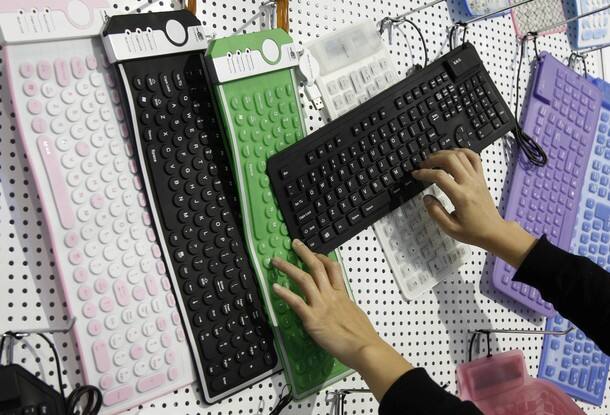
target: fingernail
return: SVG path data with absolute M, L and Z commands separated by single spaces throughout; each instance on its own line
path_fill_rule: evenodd
M 274 291 L 277 291 L 275 292 L 279 291 L 281 286 L 277 283 L 273 283 L 272 287 Z
M 432 199 L 429 195 L 425 195 L 423 199 L 424 205 L 428 206 L 429 205 L 432 203 Z
M 271 260 L 271 264 L 275 266 L 277 265 L 279 258 L 275 257 L 274 256 Z
M 301 241 L 298 239 L 294 239 L 292 243 L 293 245 L 293 247 L 295 247 L 303 245 L 302 241 Z
M 420 173 L 420 171 L 418 170 L 413 170 L 411 173 L 412 176 L 417 177 Z

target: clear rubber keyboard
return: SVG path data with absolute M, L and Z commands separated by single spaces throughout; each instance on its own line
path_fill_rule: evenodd
M 565 18 L 562 0 L 537 0 L 511 9 L 513 25 L 518 38 L 521 38 L 530 32 L 535 32 L 539 35 L 545 35 L 564 32 L 566 29 L 566 25 L 560 23 L 565 21 Z M 554 24 L 558 24 L 547 31 L 540 32 L 539 30 Z
M 87 38 L 73 40 L 6 46 L 7 67 L 13 101 L 23 144 L 35 178 L 69 312 L 76 318 L 74 330 L 80 353 L 80 359 L 86 383 L 99 387 L 103 394 L 103 413 L 117 413 L 191 383 L 195 379 L 181 322 L 153 228 L 137 167 L 128 139 L 129 135 L 114 78 L 105 59 L 101 42 Z
M 610 43 L 610 9 L 609 9 L 575 21 L 574 24 L 576 28 L 576 48 L 586 48 L 593 47 Z M 574 0 L 576 8 L 576 15 L 581 15 L 585 13 L 594 11 L 610 4 L 610 0 Z
M 469 252 L 469 248 L 443 233 L 426 211 L 422 197 L 418 195 L 375 223 L 373 227 L 391 270 L 404 298 L 408 300 L 412 300 L 427 291 L 452 274 L 456 274 Z M 435 186 L 431 186 L 423 194 L 432 194 L 447 207 L 452 205 L 446 195 Z
M 473 16 L 482 16 L 507 7 L 514 3 L 512 0 L 465 0 L 466 8 L 468 13 Z M 493 16 L 499 16 L 499 14 Z

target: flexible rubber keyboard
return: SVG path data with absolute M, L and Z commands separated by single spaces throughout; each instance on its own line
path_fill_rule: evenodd
M 521 38 L 530 32 L 534 32 L 538 35 L 546 35 L 565 32 L 566 28 L 566 23 L 562 24 L 566 19 L 564 12 L 562 0 L 537 0 L 511 9 L 513 26 L 518 38 Z M 542 32 L 539 30 L 557 23 L 557 26 Z
M 610 43 L 610 9 L 599 12 L 587 17 L 576 20 L 573 24 L 576 29 L 576 48 L 586 48 L 593 47 Z M 579 15 L 599 9 L 610 4 L 610 0 L 574 0 L 576 15 Z
M 503 9 L 511 5 L 512 1 L 510 0 L 465 0 L 466 10 L 469 15 L 474 16 L 482 16 L 493 12 L 499 10 Z M 505 14 L 508 12 L 504 12 L 493 16 L 500 16 Z
M 270 263 L 272 257 L 277 256 L 303 267 L 291 248 L 291 241 L 281 213 L 274 199 L 266 172 L 266 162 L 269 157 L 303 137 L 304 128 L 296 92 L 296 82 L 292 67 L 297 63 L 291 38 L 281 29 L 211 41 L 208 51 L 208 60 L 216 82 L 215 89 L 233 158 L 249 252 L 262 288 L 267 309 L 277 330 L 278 347 L 288 381 L 296 398 L 301 398 L 349 374 L 351 370 L 325 352 L 306 334 L 298 317 L 271 291 L 271 285 L 276 282 L 297 291 L 297 287 L 284 275 L 277 272 Z
M 469 252 L 467 246 L 458 242 L 444 233 L 427 213 L 422 198 L 419 196 L 410 200 L 379 220 L 374 225 L 375 233 L 402 294 L 406 300 L 412 300 L 429 290 L 452 274 L 456 274 Z M 446 195 L 435 186 L 431 186 L 423 192 L 431 194 L 441 201 L 448 210 L 452 211 L 450 202 Z
M 599 79 L 594 79 L 594 84 L 602 93 L 603 101 L 597 126 L 595 140 L 586 170 L 586 178 L 581 195 L 578 212 L 570 247 L 570 251 L 586 257 L 610 272 L 610 258 L 608 248 L 610 244 L 610 196 L 608 189 L 610 182 L 610 137 L 608 133 L 610 117 L 610 85 Z M 540 362 L 539 377 L 555 382 L 570 395 L 600 406 L 604 396 L 606 380 L 608 376 L 610 361 L 591 340 L 585 337 L 582 331 L 578 330 L 565 336 L 545 336 L 543 351 Z M 547 320 L 547 330 L 565 329 L 570 324 L 567 320 L 558 315 Z
M 110 55 L 117 61 L 127 93 L 140 163 L 144 167 L 144 179 L 157 226 L 157 233 L 163 236 L 161 245 L 170 266 L 169 271 L 178 300 L 206 401 L 212 403 L 270 375 L 278 364 L 271 330 L 265 319 L 254 273 L 247 256 L 240 223 L 236 189 L 222 139 L 203 65 L 203 54 L 207 39 L 197 18 L 186 10 L 138 15 L 113 16 L 104 30 L 105 42 Z M 180 48 L 165 40 L 165 27 L 181 25 L 189 40 Z M 157 40 L 156 49 L 126 50 L 123 45 L 151 44 L 138 41 L 138 29 Z
M 582 331 L 576 328 L 564 336 L 545 335 L 541 354 L 538 377 L 553 382 L 570 395 L 578 399 L 597 405 L 601 405 L 604 398 L 610 363 L 610 358 L 603 353 L 592 340 L 588 339 Z M 573 324 L 558 314 L 547 319 L 546 330 L 561 331 L 567 330 Z
M 117 413 L 192 383 L 195 378 L 180 318 L 152 223 L 137 166 L 132 153 L 129 131 L 120 103 L 120 92 L 116 88 L 114 73 L 106 60 L 101 42 L 91 36 L 69 40 L 41 41 L 16 45 L 10 44 L 4 48 L 6 68 L 21 139 L 36 183 L 50 237 L 58 273 L 70 315 L 77 318 L 73 329 L 78 346 L 85 383 L 99 387 L 103 395 L 102 413 Z M 49 15 L 58 28 L 70 23 Z M 19 7 L 44 7 L 48 5 L 32 1 Z M 93 29 L 96 37 L 101 27 L 101 15 L 97 27 Z
M 484 67 L 474 47 L 470 44 L 464 44 L 435 61 L 422 70 L 402 80 L 362 105 L 316 131 L 304 139 L 272 157 L 268 164 L 268 173 L 291 236 L 302 239 L 312 248 L 321 252 L 329 252 L 422 191 L 425 185 L 412 178 L 410 173 L 420 162 L 431 154 L 442 149 L 466 147 L 478 152 L 515 128 L 515 121 Z
M 523 115 L 523 129 L 544 148 L 549 160 L 545 167 L 537 168 L 522 160 L 518 162 L 513 174 L 510 193 L 505 212 L 504 219 L 517 221 L 529 232 L 536 236 L 546 235 L 550 242 L 563 249 L 569 249 L 576 218 L 581 190 L 584 182 L 586 165 L 591 149 L 601 101 L 601 93 L 585 79 L 544 51 L 537 66 L 526 104 L 527 108 Z M 547 316 L 553 316 L 555 311 L 552 305 L 541 298 L 538 290 L 520 282 L 512 281 L 515 269 L 500 259 L 496 259 L 492 280 L 497 289 L 535 311 Z

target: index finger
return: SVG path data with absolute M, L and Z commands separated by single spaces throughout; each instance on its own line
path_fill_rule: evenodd
M 420 163 L 420 168 L 429 169 L 439 168 L 450 174 L 454 178 L 456 182 L 461 182 L 463 178 L 467 176 L 468 172 L 459 157 L 457 151 L 442 150 L 432 154 L 429 158 Z

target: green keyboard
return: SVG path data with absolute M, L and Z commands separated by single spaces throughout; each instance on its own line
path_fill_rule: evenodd
M 248 248 L 263 294 L 265 305 L 275 331 L 277 346 L 294 398 L 300 399 L 348 375 L 352 371 L 315 344 L 304 330 L 299 319 L 271 289 L 272 283 L 278 283 L 298 293 L 298 288 L 288 277 L 274 269 L 269 261 L 276 255 L 304 268 L 292 249 L 286 226 L 271 189 L 269 178 L 266 173 L 266 163 L 269 157 L 304 137 L 305 130 L 297 98 L 295 74 L 292 68 L 299 63 L 293 41 L 287 33 L 280 29 L 267 31 L 212 40 L 207 53 L 207 61 L 226 134 L 238 187 Z M 338 260 L 337 253 L 330 256 Z

